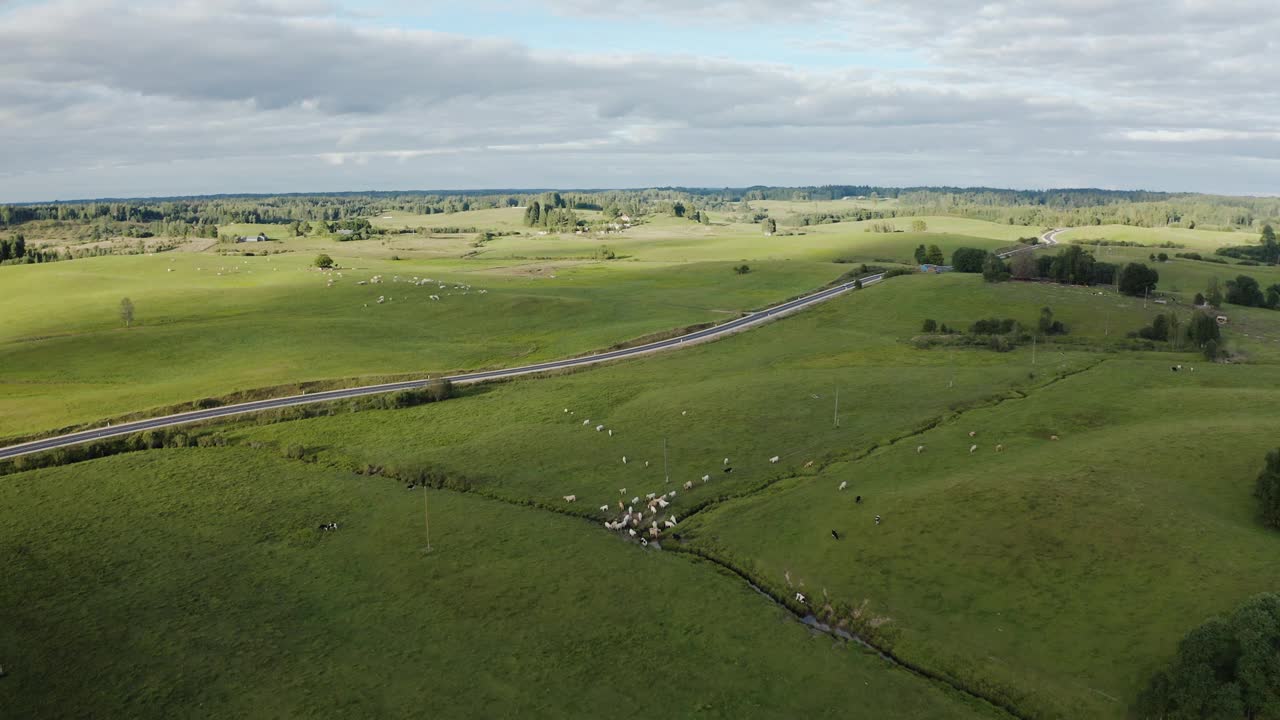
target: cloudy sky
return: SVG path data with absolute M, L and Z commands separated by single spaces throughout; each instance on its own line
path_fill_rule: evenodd
M 1280 8 L 1274 0 L 575 0 L 365 0 L 0 0 L 0 202 L 119 196 L 340 190 L 859 183 L 1131 188 L 1259 194 L 1280 194 Z

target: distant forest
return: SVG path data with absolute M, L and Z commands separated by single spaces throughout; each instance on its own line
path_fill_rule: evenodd
M 1091 189 L 1064 189 L 1040 191 L 941 187 L 892 187 L 835 185 L 804 187 L 688 188 L 677 187 L 628 190 L 582 190 L 572 191 L 516 190 L 329 193 L 325 194 L 233 195 L 139 199 L 115 199 L 0 205 L 0 229 L 18 232 L 25 223 L 44 222 L 92 228 L 94 237 L 218 237 L 217 226 L 234 223 L 291 224 L 301 222 L 333 222 L 388 213 L 441 214 L 500 207 L 528 207 L 535 203 L 565 210 L 565 219 L 575 210 L 603 211 L 607 217 L 669 213 L 701 219 L 698 211 L 730 212 L 749 221 L 759 221 L 763 214 L 752 211 L 750 204 L 773 201 L 826 201 L 857 197 L 865 201 L 857 208 L 791 213 L 788 224 L 802 225 L 929 214 L 958 216 L 1011 224 L 1038 226 L 1071 226 L 1118 224 L 1148 227 L 1172 226 L 1223 229 L 1256 229 L 1280 219 L 1280 199 Z

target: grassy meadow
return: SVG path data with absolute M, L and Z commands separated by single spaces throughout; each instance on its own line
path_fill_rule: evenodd
M 1000 717 L 980 694 L 1031 718 L 1124 718 L 1148 678 L 1167 663 L 1185 632 L 1280 582 L 1273 558 L 1280 536 L 1260 524 L 1251 490 L 1267 449 L 1280 379 L 1280 312 L 1226 306 L 1228 364 L 1125 339 L 1162 312 L 1189 319 L 1193 294 L 1243 272 L 1269 286 L 1280 270 L 1173 259 L 1158 264 L 1160 304 L 1097 287 L 983 282 L 979 275 L 906 275 L 713 343 L 575 372 L 468 387 L 447 402 L 278 422 L 244 418 L 201 430 L 227 446 L 155 450 L 0 477 L 0 572 L 0 604 L 14 620 L 0 624 L 0 705 L 21 715 L 294 716 L 335 710 L 354 716 L 583 716 L 636 707 L 681 717 Z M 481 227 L 522 231 L 476 245 L 474 235 L 411 233 L 343 243 L 317 236 L 269 243 L 270 256 L 217 256 L 217 249 L 0 268 L 0 302 L 25 308 L 0 327 L 0 438 L 240 390 L 311 380 L 362 379 L 518 364 L 574 354 L 692 323 L 717 321 L 824 285 L 859 263 L 909 263 L 916 244 L 997 249 L 1044 229 L 929 216 L 925 232 L 867 233 L 868 222 L 785 228 L 774 237 L 715 213 L 711 226 L 659 216 L 622 233 L 588 236 L 523 232 L 518 209 L 371 219 L 388 227 Z M 1007 351 L 923 342 L 924 319 L 961 329 L 993 316 L 1033 327 L 1046 305 L 1070 333 Z M 1144 262 L 1165 238 L 1200 251 L 1257 240 L 1244 233 L 1096 226 L 1066 236 L 1151 243 L 1153 247 L 1088 248 L 1104 262 Z M 827 604 L 859 609 L 854 626 L 899 658 L 971 691 L 969 695 L 801 626 L 793 614 Z M 642 522 L 678 520 L 655 550 L 601 526 L 652 492 L 671 504 Z M 137 305 L 136 325 L 123 329 L 116 310 L 123 294 Z M 751 202 L 778 215 L 816 211 L 798 203 Z M 310 269 L 315 252 L 333 255 L 343 275 Z M 424 554 L 423 493 L 430 503 L 432 553 Z M 406 491 L 406 482 L 427 476 L 450 489 Z M 777 598 L 808 597 L 784 610 L 725 565 Z M 394 280 L 432 277 L 427 288 Z
M 12 438 L 213 397 L 309 382 L 357 382 L 386 377 L 507 366 L 573 355 L 684 326 L 718 321 L 816 289 L 851 269 L 845 262 L 909 261 L 915 244 L 936 242 L 947 251 L 962 246 L 1000 247 L 1006 227 L 967 220 L 955 228 L 992 237 L 936 232 L 880 234 L 834 225 L 803 236 L 762 236 L 757 225 L 704 226 L 678 218 L 658 218 L 627 232 L 600 237 L 526 234 L 500 237 L 476 249 L 473 236 L 392 235 L 345 243 L 318 236 L 287 238 L 283 226 L 228 225 L 228 233 L 282 238 L 265 244 L 217 245 L 204 251 L 88 258 L 54 264 L 5 266 L 0 303 L 25 309 L 0 325 L 0 437 Z M 425 216 L 436 224 L 497 224 L 507 209 Z M 320 251 L 331 255 L 342 269 L 326 275 L 310 265 Z M 134 326 L 125 328 L 118 314 L 122 297 L 130 297 L 136 309 Z M 394 282 L 394 277 L 435 279 L 429 287 Z M 745 261 L 753 268 L 748 275 L 736 275 L 731 268 Z M 608 246 L 620 259 L 600 260 L 600 247 Z M 377 274 L 386 280 L 381 285 L 358 285 Z
M 0 584 L 0 662 L 9 674 L 0 683 L 0 704 L 10 717 L 294 717 L 336 713 L 356 717 L 556 717 L 597 715 L 601 708 L 658 707 L 677 716 L 723 717 L 766 716 L 962 718 L 997 717 L 991 709 L 895 668 L 867 651 L 808 631 L 731 574 L 672 554 L 642 553 L 580 521 L 462 494 L 430 492 L 431 552 L 425 553 L 424 492 L 407 493 L 389 482 L 293 462 L 243 448 L 156 451 L 7 477 L 0 484 L 0 567 L 7 582 Z M 318 523 L 339 521 L 339 530 L 321 533 Z

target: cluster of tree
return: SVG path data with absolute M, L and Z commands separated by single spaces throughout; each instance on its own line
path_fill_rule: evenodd
M 971 326 L 969 332 L 975 335 L 1006 335 L 1020 333 L 1021 327 L 1017 320 L 1010 318 L 990 318 L 974 322 Z
M 1206 257 L 1197 252 L 1187 252 L 1185 253 L 1175 253 L 1174 257 L 1184 259 L 1221 264 L 1229 264 L 1228 261 L 1221 258 L 1210 256 Z
M 1280 309 L 1280 283 L 1270 285 L 1264 291 L 1256 279 L 1246 275 L 1240 275 L 1235 278 L 1227 281 L 1225 299 L 1227 303 L 1249 307 L 1262 307 L 1272 309 Z M 1210 288 L 1210 294 L 1217 292 L 1216 282 Z
M 1262 229 L 1258 244 L 1254 245 L 1232 246 L 1220 248 L 1216 253 L 1224 256 L 1272 265 L 1280 263 L 1280 242 L 1272 225 L 1266 224 Z
M 1280 716 L 1280 664 L 1277 660 L 1277 649 L 1280 645 L 1280 595 L 1268 593 L 1254 596 L 1225 618 L 1213 618 L 1187 634 L 1180 644 L 1170 667 L 1154 676 L 1137 700 L 1135 710 L 1138 717 L 1172 720 L 1197 720 L 1203 718 L 1270 718 Z
M 898 214 L 896 210 L 877 210 L 862 208 L 843 211 L 833 211 L 803 214 L 793 220 L 794 224 L 801 226 L 807 226 L 823 224 L 832 224 L 844 222 L 856 222 L 868 220 L 878 220 L 895 218 Z
M 532 227 L 539 227 L 555 231 L 563 231 L 572 230 L 583 224 L 574 211 L 568 208 L 565 199 L 558 193 L 548 193 L 541 201 L 537 200 L 531 201 L 526 208 L 523 221 L 525 226 Z
M 917 264 L 943 265 L 945 262 L 945 258 L 941 249 L 938 245 L 934 244 L 927 246 L 920 244 L 915 250 L 913 256 Z
M 1140 338 L 1155 342 L 1170 342 L 1174 344 L 1174 349 L 1179 349 L 1184 339 L 1201 351 L 1206 359 L 1213 360 L 1218 358 L 1221 333 L 1219 326 L 1214 318 L 1202 312 L 1195 312 L 1184 331 L 1180 319 L 1176 313 L 1159 314 L 1154 317 L 1151 324 L 1129 334 L 1130 337 Z
M 12 239 L 0 239 L 0 264 L 29 264 L 54 262 L 71 258 L 70 254 L 53 249 L 45 249 L 27 245 L 24 237 L 19 234 Z

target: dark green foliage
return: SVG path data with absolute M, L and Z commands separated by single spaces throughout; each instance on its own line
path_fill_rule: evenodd
M 1220 328 L 1213 317 L 1205 313 L 1197 312 L 1192 317 L 1187 330 L 1188 339 L 1198 347 L 1203 348 L 1209 341 L 1217 341 L 1220 337 Z
M 1196 293 L 1192 303 L 1196 306 L 1203 306 L 1206 301 L 1205 296 L 1201 293 Z
M 1267 453 L 1265 460 L 1265 467 L 1256 480 L 1254 495 L 1258 498 L 1260 505 L 1261 518 L 1265 524 L 1274 528 L 1280 528 L 1280 449 L 1273 449 Z
M 1164 252 L 1159 252 L 1156 257 L 1159 262 L 1167 262 L 1169 259 L 1169 255 Z
M 962 247 L 955 250 L 952 256 L 952 266 L 955 271 L 966 273 L 982 273 L 984 261 L 988 255 L 987 251 L 981 249 Z
M 735 272 L 740 275 L 744 275 L 750 273 L 751 271 L 750 267 L 746 264 L 741 265 L 733 267 Z
M 1041 311 L 1038 323 L 1038 328 L 1041 334 L 1046 335 L 1062 335 L 1067 334 L 1067 328 L 1063 323 L 1054 319 L 1053 310 L 1049 307 L 1044 307 Z
M 938 327 L 937 322 L 932 319 L 926 319 L 923 323 L 922 327 L 922 331 L 926 333 L 933 333 L 937 331 Z
M 945 262 L 945 257 L 940 247 L 936 245 L 930 245 L 925 255 L 924 263 L 935 265 L 943 265 Z
M 1114 283 L 1120 268 L 1116 264 L 1103 262 L 1094 262 L 1093 269 L 1092 284 L 1103 285 L 1110 285 Z
M 1043 278 L 1051 277 L 1051 273 L 1055 259 L 1052 255 L 1041 255 L 1036 258 L 1036 276 Z
M 915 274 L 915 270 L 908 268 L 893 268 L 883 273 L 883 278 L 887 279 L 899 276 Z
M 1233 280 L 1227 281 L 1226 302 L 1233 304 L 1251 307 L 1260 307 L 1266 305 L 1266 298 L 1258 283 L 1254 278 L 1244 275 L 1240 275 Z
M 1272 718 L 1280 716 L 1280 662 L 1277 658 L 1277 649 L 1280 645 L 1280 595 L 1268 593 L 1253 597 L 1226 618 L 1213 618 L 1189 633 L 1181 642 L 1171 667 L 1155 675 L 1136 702 L 1138 717 L 1168 720 L 1197 720 L 1203 718 Z
M 762 223 L 762 232 L 769 234 L 775 233 L 777 229 L 776 221 L 772 218 L 765 218 Z
M 1219 285 L 1218 279 L 1215 277 L 1210 279 L 1206 294 L 1206 298 L 1209 304 L 1215 307 L 1222 306 L 1223 298 Z
M 1016 320 L 1011 318 L 991 318 L 980 320 L 973 323 L 970 329 L 970 334 L 981 335 L 991 335 L 1016 333 L 1020 330 L 1020 326 Z
M 1010 273 L 1008 268 L 1003 259 L 993 253 L 988 253 L 983 261 L 982 270 L 983 279 L 987 282 L 1002 282 L 1010 279 Z
M 314 265 L 319 268 L 326 269 L 334 266 L 334 262 L 332 258 L 326 254 L 319 254 L 314 261 Z
M 1159 276 L 1156 271 L 1140 263 L 1127 263 L 1120 272 L 1118 282 L 1120 292 L 1133 296 L 1142 296 L 1155 289 Z
M 134 319 L 135 311 L 134 305 L 128 296 L 121 300 L 119 308 L 120 316 L 126 327 L 130 327 Z
M 914 250 L 913 257 L 917 264 L 923 264 L 928 260 L 926 260 L 928 253 L 925 245 L 921 244 Z
M 1080 247 L 1072 245 L 1062 249 L 1050 265 L 1048 276 L 1061 283 L 1086 285 L 1093 281 L 1095 260 L 1092 254 Z
M 1138 335 L 1144 339 L 1163 342 L 1169 340 L 1171 323 L 1168 317 L 1164 314 L 1158 314 L 1153 320 L 1152 324 L 1139 330 Z

